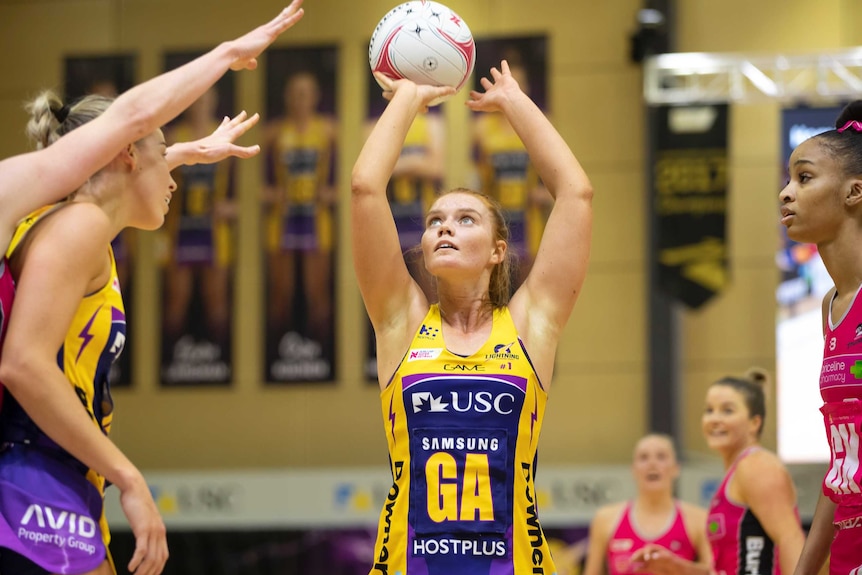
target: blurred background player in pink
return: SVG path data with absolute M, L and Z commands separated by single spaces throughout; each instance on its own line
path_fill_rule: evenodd
M 707 390 L 702 426 L 708 447 L 720 455 L 724 463 L 725 475 L 712 500 L 708 513 L 706 531 L 712 548 L 713 564 L 711 568 L 682 559 L 659 545 L 648 545 L 636 553 L 632 560 L 643 563 L 642 570 L 659 575 L 687 575 L 691 574 L 744 575 L 755 573 L 762 575 L 793 574 L 805 539 L 796 506 L 796 491 L 788 471 L 775 454 L 762 447 L 760 442 L 765 416 L 765 387 L 770 379 L 764 370 L 752 368 L 743 376 L 726 376 L 713 383 Z
M 606 505 L 598 510 L 590 526 L 589 545 L 584 575 L 621 575 L 639 572 L 639 565 L 631 563 L 633 554 L 648 544 L 658 545 L 683 559 L 697 562 L 708 568 L 711 564 L 711 549 L 705 533 L 706 513 L 705 509 L 674 499 L 674 484 L 680 471 L 671 437 L 661 434 L 649 434 L 639 440 L 634 448 L 632 470 L 638 493 L 633 500 Z

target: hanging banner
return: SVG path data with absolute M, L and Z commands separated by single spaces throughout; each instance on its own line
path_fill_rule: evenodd
M 232 157 L 217 163 L 179 166 L 172 173 L 177 186 L 165 224 L 159 233 L 158 256 L 162 271 L 162 302 L 160 372 L 163 386 L 229 384 L 232 378 L 231 321 L 233 306 L 232 288 L 237 210 L 233 178 L 235 161 Z M 196 140 L 209 135 L 218 127 L 223 117 L 236 115 L 234 104 L 234 77 L 229 73 L 192 104 L 179 118 L 164 129 L 167 144 Z M 174 69 L 199 56 L 201 52 L 166 53 L 164 63 L 165 70 Z
M 547 219 L 553 204 L 553 198 L 541 181 L 520 138 L 501 113 L 478 112 L 471 115 L 471 148 L 474 177 L 474 186 L 494 198 L 500 204 L 509 229 L 508 251 L 514 258 L 512 290 L 516 290 L 527 276 L 535 259 Z M 476 66 L 473 76 L 473 89 L 482 92 L 481 78 L 491 78 L 491 67 L 500 68 L 502 60 L 506 60 L 513 77 L 539 108 L 548 114 L 548 42 L 546 36 L 516 36 L 476 39 Z
M 266 118 L 271 118 L 265 127 L 262 148 L 266 167 L 265 186 L 262 192 L 262 238 L 264 257 L 265 314 L 264 381 L 275 383 L 334 381 L 335 373 L 335 263 L 337 259 L 337 184 L 335 174 L 337 144 L 336 111 L 337 48 L 333 46 L 274 49 L 267 52 Z
M 728 105 L 705 105 L 686 107 L 663 106 L 656 109 L 653 148 L 653 213 L 656 220 L 656 259 L 658 267 L 658 283 L 661 289 L 690 308 L 698 308 L 724 289 L 729 282 L 726 231 L 728 143 Z

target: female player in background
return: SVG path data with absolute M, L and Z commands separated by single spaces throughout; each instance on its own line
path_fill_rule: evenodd
M 473 122 L 472 133 L 475 158 L 481 189 L 500 203 L 510 231 L 509 250 L 515 257 L 515 289 L 529 273 L 541 239 L 547 211 L 552 201 L 540 178 L 527 150 L 515 131 L 504 115 L 497 113 L 476 115 Z M 510 61 L 510 73 L 529 96 L 527 69 L 523 64 L 514 64 Z
M 814 243 L 835 286 L 825 294 L 822 307 L 824 356 L 819 383 L 826 436 L 831 452 L 831 462 L 823 480 L 822 491 L 797 569 L 798 575 L 814 575 L 829 555 L 829 572 L 834 575 L 858 574 L 862 569 L 862 447 L 858 438 L 862 435 L 862 374 L 859 370 L 862 360 L 862 299 L 859 294 L 862 283 L 862 183 L 862 101 L 858 100 L 847 105 L 837 119 L 836 128 L 806 140 L 793 151 L 789 163 L 790 180 L 780 194 L 781 220 L 791 241 Z
M 318 80 L 312 72 L 304 71 L 292 74 L 286 81 L 284 91 L 285 117 L 268 126 L 265 146 L 274 168 L 275 184 L 268 198 L 272 205 L 267 221 L 267 239 L 269 288 L 267 317 L 269 342 L 276 342 L 288 331 L 296 331 L 314 340 L 326 349 L 333 345 L 332 302 L 333 245 L 334 241 L 333 216 L 335 192 L 331 182 L 332 158 L 335 147 L 335 126 L 332 118 L 318 111 L 321 94 Z M 306 325 L 298 325 L 295 315 L 298 292 L 305 299 Z
M 518 85 L 505 61 L 481 82 L 485 92 L 471 92 L 468 107 L 481 112 L 502 112 L 521 138 L 555 201 L 532 272 L 510 299 L 507 230 L 499 207 L 484 194 L 459 188 L 439 196 L 427 214 L 421 242 L 425 268 L 436 278 L 438 303 L 431 303 L 407 270 L 385 190 L 414 117 L 432 101 L 453 92 L 452 88 L 424 86 L 376 75 L 390 101 L 359 154 L 352 175 L 352 250 L 358 283 L 377 338 L 378 377 L 393 483 L 381 514 L 372 573 L 475 575 L 556 571 L 536 513 L 534 478 L 536 450 L 559 338 L 581 290 L 589 256 L 592 220 L 592 185 L 564 140 Z
M 20 225 L 5 276 L 11 272 L 18 289 L 0 364 L 0 377 L 12 395 L 4 401 L 0 423 L 3 443 L 0 462 L 0 572 L 19 575 L 58 573 L 108 574 L 115 571 L 106 548 L 109 537 L 102 509 L 103 488 L 108 481 L 120 489 L 120 501 L 136 539 L 136 550 L 127 568 L 139 575 L 160 574 L 167 558 L 165 528 L 142 474 L 108 438 L 113 406 L 107 381 L 108 368 L 124 344 L 124 312 L 110 247 L 111 239 L 126 226 L 154 229 L 162 224 L 174 185 L 168 169 L 181 163 L 216 160 L 236 151 L 245 156 L 257 152 L 232 146 L 231 139 L 250 127 L 240 119 L 224 123 L 214 140 L 176 146 L 168 150 L 158 127 L 179 114 L 229 69 L 256 68 L 258 54 L 302 17 L 301 1 L 296 1 L 270 22 L 233 41 L 226 42 L 192 62 L 131 90 L 109 106 L 110 101 L 94 95 L 69 106 L 44 93 L 32 103 L 29 133 L 40 144 L 41 150 L 0 163 L 0 188 L 7 203 L 3 214 L 22 212 L 67 195 L 66 201 L 38 212 Z M 10 220 L 6 240 L 13 234 Z
M 680 473 L 672 440 L 667 435 L 651 434 L 640 439 L 635 447 L 632 469 L 637 488 L 637 495 L 633 500 L 607 505 L 598 510 L 590 526 L 589 547 L 584 575 L 622 575 L 637 572 L 639 565 L 631 562 L 634 553 L 648 544 L 661 546 L 680 558 L 701 563 L 707 568 L 711 565 L 711 549 L 705 533 L 706 510 L 677 500 L 673 496 L 675 481 Z
M 183 165 L 174 172 L 179 196 L 166 220 L 165 228 L 169 239 L 164 279 L 163 350 L 169 362 L 178 339 L 189 331 L 189 312 L 195 293 L 202 299 L 203 321 L 206 339 L 219 346 L 223 357 L 228 351 L 230 313 L 229 296 L 230 268 L 232 253 L 231 225 L 236 217 L 236 205 L 231 196 L 230 184 L 231 166 L 229 162 Z M 180 121 L 166 132 L 167 143 L 196 140 L 212 132 L 219 124 L 215 116 L 218 103 L 218 94 L 213 86 L 185 111 Z
M 643 562 L 641 570 L 659 575 L 701 574 L 734 575 L 776 575 L 793 573 L 805 539 L 796 507 L 796 492 L 789 474 L 777 456 L 760 446 L 760 439 L 766 414 L 764 388 L 768 379 L 766 372 L 753 368 L 743 377 L 725 377 L 715 382 L 708 388 L 702 424 L 708 446 L 722 457 L 725 469 L 725 476 L 711 502 L 706 527 L 712 550 L 713 564 L 711 569 L 679 558 L 660 546 L 648 545 L 634 555 L 633 562 Z

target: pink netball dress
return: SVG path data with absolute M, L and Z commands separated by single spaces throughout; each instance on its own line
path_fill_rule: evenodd
M 731 465 L 712 500 L 707 521 L 707 535 L 713 551 L 714 571 L 719 575 L 780 575 L 779 557 L 778 549 L 766 533 L 759 521 L 748 507 L 729 499 L 726 492 L 727 486 L 741 460 L 760 448 L 755 445 L 744 450 Z
M 631 565 L 631 558 L 634 552 L 642 548 L 647 544 L 657 544 L 669 550 L 681 558 L 692 561 L 697 560 L 697 552 L 685 529 L 683 517 L 679 506 L 676 502 L 672 521 L 665 532 L 655 538 L 648 538 L 641 535 L 634 524 L 631 516 L 632 504 L 628 503 L 619 522 L 608 543 L 607 556 L 608 575 L 627 575 L 633 573 Z
M 831 301 L 825 330 L 824 355 L 820 378 L 820 390 L 824 404 L 821 408 L 831 453 L 830 466 L 823 483 L 823 493 L 837 504 L 834 520 L 837 532 L 831 547 L 830 574 L 846 574 L 859 572 L 862 565 L 862 474 L 860 470 L 860 447 L 859 438 L 862 431 L 862 364 L 862 304 L 858 291 L 845 316 L 835 321 L 832 316 Z

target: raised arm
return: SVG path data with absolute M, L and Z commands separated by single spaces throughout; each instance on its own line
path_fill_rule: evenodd
M 503 60 L 500 70 L 491 69 L 491 80 L 481 79 L 485 92 L 472 92 L 468 107 L 480 111 L 501 111 L 522 140 L 539 176 L 555 200 L 531 272 L 513 297 L 509 307 L 520 333 L 529 347 L 540 376 L 547 382 L 552 369 L 554 355 L 560 332 L 567 321 L 580 291 L 587 269 L 591 240 L 593 191 L 589 180 L 565 141 L 532 100 L 521 90 L 509 71 L 508 64 Z
M 391 323 L 394 317 L 408 309 L 412 300 L 424 299 L 422 292 L 410 276 L 403 260 L 397 232 L 386 195 L 386 188 L 399 156 L 409 128 L 415 117 L 434 98 L 453 90 L 418 85 L 406 80 L 393 81 L 381 75 L 380 80 L 388 85 L 389 104 L 374 126 L 359 155 L 353 169 L 351 183 L 352 199 L 351 203 L 352 243 L 354 266 L 361 293 L 372 324 L 378 332 L 383 325 Z M 428 302 L 419 302 L 423 308 Z
M 303 17 L 302 0 L 295 1 L 272 20 L 237 39 L 223 43 L 209 52 L 183 66 L 161 75 L 131 89 L 118 97 L 104 114 L 64 136 L 45 149 L 9 158 L 0 162 L 0 243 L 4 249 L 16 222 L 37 208 L 56 202 L 78 188 L 92 175 L 108 163 L 125 146 L 145 136 L 175 117 L 199 97 L 229 69 L 254 69 L 257 65 L 256 57 L 280 35 Z

